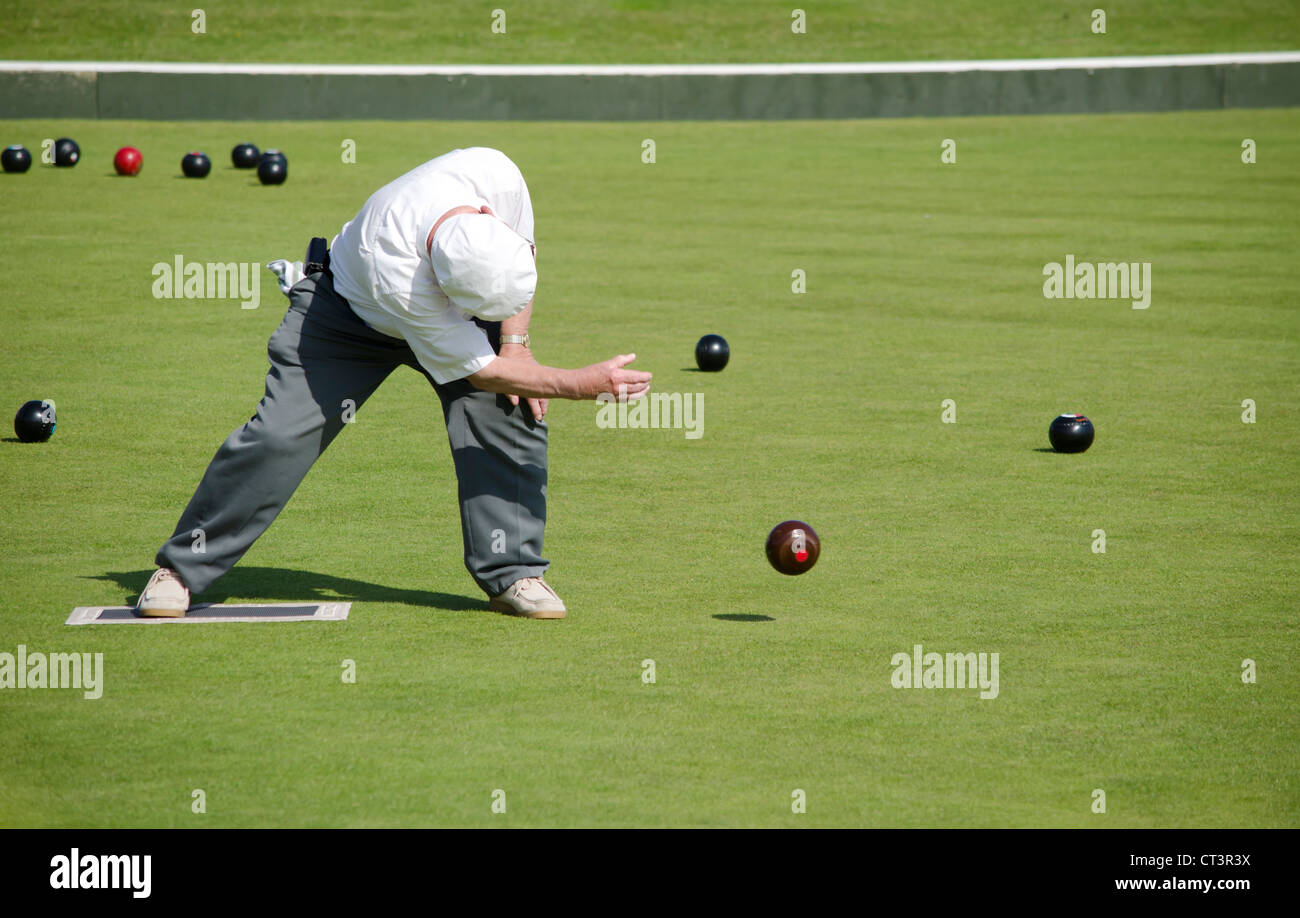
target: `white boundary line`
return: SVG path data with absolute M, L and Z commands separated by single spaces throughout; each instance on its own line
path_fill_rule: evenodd
M 835 74 L 946 73 L 977 71 L 1004 71 L 1091 70 L 1257 64 L 1300 63 L 1300 51 L 1242 53 L 949 61 L 925 62 L 650 65 L 390 65 L 212 64 L 191 63 L 42 61 L 0 60 L 0 72 L 117 73 L 149 73 L 183 75 L 218 74 L 233 75 L 402 76 L 704 76 Z
M 348 619 L 351 602 L 331 603 L 304 602 L 300 603 L 246 603 L 232 604 L 237 607 L 274 608 L 299 608 L 303 606 L 317 606 L 316 612 L 309 616 L 298 615 L 288 616 L 204 616 L 171 618 L 161 617 L 139 617 L 100 619 L 100 615 L 106 611 L 131 611 L 133 607 L 76 607 L 65 622 L 66 625 L 117 624 L 218 623 L 245 623 L 323 621 L 339 621 Z M 219 605 L 197 604 L 192 611 L 210 608 L 223 608 Z

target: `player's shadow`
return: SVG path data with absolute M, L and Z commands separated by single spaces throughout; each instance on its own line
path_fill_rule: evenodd
M 487 611 L 487 600 L 433 591 L 406 589 L 314 572 L 271 567 L 237 566 L 220 579 L 218 583 L 195 599 L 207 603 L 221 604 L 232 596 L 242 600 L 326 602 L 351 601 L 398 604 L 455 611 Z M 153 573 L 153 569 L 111 572 L 87 578 L 115 583 L 124 590 L 130 591 L 123 604 L 134 605 L 141 589 Z
M 750 614 L 729 613 L 725 614 L 713 614 L 714 619 L 726 621 L 749 622 L 774 621 L 774 617 L 760 614 Z

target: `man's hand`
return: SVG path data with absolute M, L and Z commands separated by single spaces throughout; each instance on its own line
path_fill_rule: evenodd
M 526 361 L 536 365 L 537 361 L 531 351 L 521 344 L 508 343 L 501 345 L 499 356 L 506 359 Z M 544 398 L 526 398 L 527 404 L 537 421 L 543 420 L 548 409 L 549 400 Z M 514 394 L 509 394 L 508 397 L 512 405 L 518 406 L 520 397 Z
M 595 399 L 600 394 L 609 393 L 621 401 L 624 394 L 628 402 L 635 401 L 645 396 L 648 391 L 652 374 L 647 372 L 623 369 L 637 358 L 635 354 L 626 354 L 614 357 L 601 363 L 589 366 L 577 371 L 582 377 L 582 397 Z

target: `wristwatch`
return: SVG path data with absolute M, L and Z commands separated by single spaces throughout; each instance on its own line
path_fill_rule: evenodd
M 520 344 L 526 348 L 530 348 L 530 335 L 526 333 L 523 335 L 502 335 L 500 340 L 502 344 L 510 343 L 511 344 Z

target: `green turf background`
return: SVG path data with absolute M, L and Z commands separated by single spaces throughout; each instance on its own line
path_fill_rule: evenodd
M 0 651 L 103 651 L 108 676 L 100 701 L 69 691 L 0 691 L 0 824 L 62 826 L 715 825 L 802 826 L 1294 826 L 1300 823 L 1300 670 L 1297 635 L 1297 245 L 1300 241 L 1300 113 L 1235 111 L 1159 116 L 657 125 L 0 123 L 4 143 L 74 135 L 85 153 L 78 168 L 0 176 L 5 228 L 0 253 L 0 405 L 55 398 L 60 429 L 48 445 L 0 443 Z M 548 556 L 571 617 L 548 624 L 486 614 L 460 562 L 453 475 L 435 398 L 416 373 L 395 373 L 311 474 L 284 514 L 213 595 L 261 602 L 341 598 L 355 603 L 346 624 L 65 628 L 72 606 L 131 601 L 214 449 L 260 398 L 267 339 L 285 307 L 268 273 L 256 311 L 225 301 L 154 300 L 154 262 L 298 259 L 310 234 L 335 232 L 375 187 L 440 151 L 476 142 L 502 147 L 520 163 L 534 194 L 542 275 L 533 330 L 542 361 L 573 366 L 634 350 L 660 390 L 705 393 L 705 434 L 596 429 L 594 405 L 553 405 Z M 999 651 L 1001 695 L 891 689 L 889 657 L 917 643 L 932 651 Z M 1042 266 L 1069 253 L 1081 260 L 1152 261 L 1153 304 L 1042 298 Z M 773 573 L 761 554 L 767 528 L 790 516 L 808 520 L 824 539 L 820 564 L 800 579 Z M 244 138 L 289 152 L 290 182 L 267 189 L 228 166 L 227 149 Z M 1045 453 L 1047 422 L 1061 410 L 1084 410 L 1098 425 L 1097 445 L 1080 457 Z M 718 376 L 690 371 L 694 341 L 708 331 L 730 339 L 733 363 Z M 214 155 L 214 173 L 202 182 L 179 178 L 180 154 L 197 146 Z M 130 142 L 145 152 L 139 178 L 112 176 L 112 150 Z M 957 140 L 958 164 L 940 164 L 942 139 Z M 808 814 L 791 814 L 792 789 L 808 792 Z M 1092 789 L 1106 789 L 1108 813 L 1090 813 Z M 1244 137 L 1258 142 L 1258 164 L 1240 162 Z M 190 813 L 192 789 L 207 792 L 207 815 Z M 1246 657 L 1258 661 L 1258 685 L 1238 677 Z M 1107 530 L 1107 554 L 1089 551 L 1094 528 Z M 490 813 L 493 789 L 507 791 L 507 814 Z M 807 271 L 807 294 L 790 293 L 794 268 Z M 657 163 L 640 162 L 643 138 L 657 141 Z M 643 659 L 657 661 L 657 684 L 640 682 Z M 358 683 L 341 683 L 342 660 L 356 660 Z M 1258 423 L 1241 423 L 1244 398 L 1257 401 Z M 939 422 L 946 398 L 957 401 L 957 424 Z M 357 141 L 357 164 L 341 163 L 343 140 Z
M 81 0 L 0 0 L 0 58 L 37 59 L 439 64 L 658 63 L 927 60 L 1275 50 L 1300 49 L 1300 3 L 1295 0 L 1120 0 L 1104 3 L 1057 0 L 910 0 L 903 2 L 732 0 L 530 0 L 526 3 L 415 2 L 411 0 L 314 0 L 288 3 L 242 0 L 183 5 L 161 0 L 104 3 Z M 1106 34 L 1093 34 L 1091 11 L 1099 6 L 1107 12 Z M 206 33 L 192 33 L 191 10 L 206 10 Z M 791 32 L 793 9 L 806 11 L 807 33 Z M 494 9 L 506 10 L 506 34 L 492 33 Z

